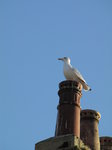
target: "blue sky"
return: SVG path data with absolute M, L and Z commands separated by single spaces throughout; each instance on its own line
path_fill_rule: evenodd
M 100 136 L 112 136 L 112 80 L 112 12 L 112 0 L 96 0 L 92 1 L 88 0 L 83 1 L 71 0 L 58 0 L 54 1 L 48 0 L 47 1 L 43 0 L 9 0 L 0 0 L 0 21 L 1 19 L 0 28 L 0 70 L 0 149 L 7 150 L 7 149 L 16 150 L 25 149 L 29 150 L 34 149 L 35 143 L 41 140 L 54 136 L 57 112 L 56 106 L 57 107 L 59 98 L 57 94 L 59 82 L 65 80 L 62 71 L 63 64 L 56 59 L 59 57 L 70 56 L 72 65 L 77 68 L 82 74 L 87 82 L 92 88 L 91 92 L 83 92 L 83 95 L 81 99 L 81 105 L 82 109 L 93 109 L 99 111 L 102 117 L 99 124 L 99 132 Z

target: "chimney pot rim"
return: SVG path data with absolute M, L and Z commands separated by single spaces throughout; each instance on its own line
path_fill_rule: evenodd
M 70 88 L 74 89 L 74 88 L 78 90 L 80 93 L 82 90 L 82 84 L 79 82 L 78 82 L 71 80 L 65 80 L 59 83 L 59 87 L 60 91 L 62 89 Z
M 101 114 L 95 110 L 87 109 L 83 109 L 85 110 L 81 110 L 81 118 L 90 117 L 97 118 L 98 120 L 98 122 L 101 118 Z

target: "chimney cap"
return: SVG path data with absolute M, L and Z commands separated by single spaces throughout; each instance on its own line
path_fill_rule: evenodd
M 82 84 L 79 82 L 78 82 L 71 80 L 66 80 L 59 83 L 59 89 L 65 89 L 70 88 L 75 89 L 81 92 L 82 90 Z
M 86 118 L 93 118 L 99 121 L 101 117 L 101 114 L 98 112 L 94 110 L 88 109 L 84 109 L 86 110 L 81 110 L 81 119 Z

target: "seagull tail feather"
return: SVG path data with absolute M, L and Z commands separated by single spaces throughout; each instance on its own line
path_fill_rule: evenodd
M 86 83 L 82 85 L 84 86 L 83 87 L 85 91 L 91 91 L 92 90 Z
M 84 90 L 87 91 L 91 91 L 92 90 L 87 84 L 87 83 L 82 80 L 80 80 L 80 82 L 82 85 Z

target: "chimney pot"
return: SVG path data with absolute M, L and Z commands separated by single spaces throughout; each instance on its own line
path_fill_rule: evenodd
M 104 149 L 108 150 L 112 150 L 112 137 L 104 136 L 105 137 L 100 137 L 100 144 L 101 150 L 106 150 Z
M 81 124 L 80 128 L 81 132 L 81 140 L 93 150 L 100 150 L 100 144 L 99 137 L 98 124 L 101 117 L 100 113 L 94 110 L 93 110 L 85 109 L 87 110 L 82 110 L 81 113 Z
M 58 110 L 57 120 L 56 125 L 55 136 L 63 135 L 68 134 L 72 134 L 78 137 L 80 137 L 80 99 L 82 95 L 81 90 L 82 90 L 82 86 L 81 84 L 74 81 L 68 80 L 64 81 L 59 84 L 59 89 L 58 94 L 60 99 L 59 100 L 59 104 L 57 108 Z

